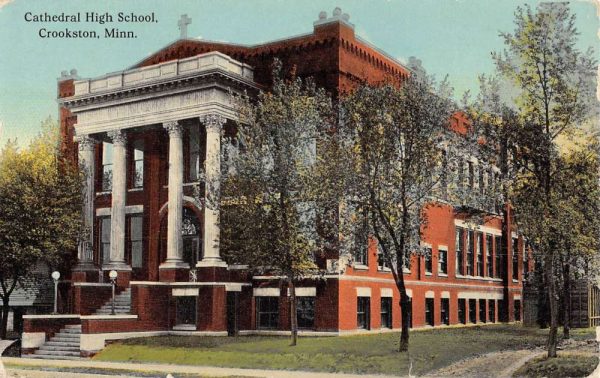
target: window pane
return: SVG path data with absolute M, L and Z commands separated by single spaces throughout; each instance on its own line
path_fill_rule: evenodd
M 102 163 L 103 167 L 102 174 L 102 191 L 110 191 L 112 188 L 112 174 L 113 152 L 113 144 L 104 142 L 103 144 Z
M 315 297 L 297 297 L 297 319 L 299 328 L 314 328 L 315 301 Z
M 200 164 L 200 132 L 199 127 L 191 127 L 189 130 L 189 176 L 190 181 L 197 181 L 200 177 L 200 171 L 201 173 Z

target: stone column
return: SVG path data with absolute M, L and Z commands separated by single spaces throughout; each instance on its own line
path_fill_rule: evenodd
M 183 154 L 182 127 L 177 121 L 163 123 L 163 127 L 168 131 L 169 137 L 169 159 L 168 180 L 167 247 L 167 256 L 165 262 L 160 265 L 159 269 L 189 269 L 189 265 L 182 260 L 183 254 L 182 246 L 183 248 L 181 229 L 182 225 L 183 197 Z
M 125 134 L 120 130 L 115 130 L 108 133 L 108 136 L 112 139 L 113 145 L 112 189 L 111 226 L 110 264 L 104 269 L 125 270 L 132 270 L 125 262 L 125 215 L 126 195 L 127 191 L 126 184 L 126 149 L 127 139 Z
M 220 258 L 219 242 L 220 236 L 219 215 L 220 187 L 220 170 L 221 134 L 222 128 L 226 121 L 223 116 L 216 114 L 208 114 L 199 119 L 205 124 L 206 130 L 206 148 L 205 171 L 205 199 L 203 247 L 204 253 L 203 260 L 197 263 L 197 267 L 225 267 L 228 265 Z
M 83 225 L 85 228 L 85 234 L 79 242 L 78 251 L 78 262 L 74 269 L 79 271 L 96 270 L 93 261 L 94 210 L 95 188 L 95 148 L 97 141 L 87 135 L 83 135 L 76 138 L 79 149 L 79 163 L 80 169 L 85 177 L 83 189 L 83 208 L 82 212 L 83 218 Z

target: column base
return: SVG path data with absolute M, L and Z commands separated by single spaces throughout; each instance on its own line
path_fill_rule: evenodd
M 197 281 L 202 282 L 229 282 L 229 272 L 226 266 L 203 266 L 198 264 L 196 268 L 197 274 Z
M 160 266 L 159 269 L 159 281 L 164 282 L 189 282 L 190 278 L 189 267 L 185 268 L 178 268 L 164 267 Z
M 96 266 L 91 262 L 78 262 L 73 268 L 71 274 L 71 280 L 74 282 L 99 282 L 100 274 L 100 268 Z
M 214 267 L 223 268 L 227 268 L 228 264 L 226 262 L 219 258 L 205 258 L 202 260 L 197 262 L 196 267 L 199 268 Z

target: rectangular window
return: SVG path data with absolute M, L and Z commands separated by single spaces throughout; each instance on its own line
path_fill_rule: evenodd
M 472 323 L 476 323 L 476 313 L 477 315 L 476 308 L 476 299 L 469 299 L 469 322 Z
M 432 249 L 430 248 L 426 248 L 425 251 L 424 259 L 425 261 L 425 272 L 429 274 L 433 273 L 432 272 Z
M 426 303 L 425 314 L 426 324 L 432 326 L 434 325 L 434 298 L 426 298 Z
M 99 222 L 100 224 L 100 260 L 99 258 L 101 264 L 108 264 L 110 261 L 110 252 L 111 230 L 111 217 L 102 217 Z
M 447 274 L 447 255 L 449 253 L 445 250 L 438 250 L 438 274 Z
M 467 233 L 467 275 L 471 275 L 471 277 L 474 273 L 475 261 L 474 262 L 475 257 L 474 248 L 475 248 L 474 237 L 474 231 L 470 230 Z
M 459 323 L 464 324 L 466 324 L 466 299 L 462 298 L 458 298 L 458 315 Z
M 474 188 L 475 178 L 474 166 L 473 162 L 468 161 L 468 187 L 469 189 L 473 189 Z
M 379 251 L 378 254 L 377 258 L 378 266 L 378 270 L 384 270 L 388 268 L 387 263 L 386 265 L 385 257 L 382 251 Z
M 504 268 L 503 264 L 504 260 L 503 257 L 505 253 L 505 251 L 503 251 L 502 241 L 502 237 L 500 236 L 495 236 L 495 254 L 496 268 L 495 277 L 499 278 L 503 278 L 504 274 Z
M 480 166 L 479 169 L 479 190 L 480 194 L 483 194 L 485 191 L 485 182 L 484 177 L 485 171 L 484 167 Z
M 479 299 L 479 318 L 480 322 L 486 323 L 486 300 L 484 299 Z
M 201 156 L 201 145 L 200 128 L 196 126 L 188 128 L 188 145 L 189 157 L 188 164 L 189 180 L 190 182 L 199 181 L 202 175 Z
M 267 297 L 256 297 L 257 327 L 259 329 L 278 329 L 279 311 L 279 297 L 273 296 Z
M 495 306 L 495 300 L 488 300 L 488 313 L 489 321 L 493 323 L 497 322 L 496 321 Z
M 463 257 L 464 249 L 464 229 L 456 226 L 455 233 L 455 244 L 456 266 L 456 270 L 455 268 L 456 275 L 464 275 Z
M 357 297 L 357 328 L 362 329 L 370 329 L 370 297 Z
M 409 315 L 409 327 L 412 328 L 413 326 L 413 321 L 412 316 L 413 312 L 412 303 L 412 297 L 409 297 L 408 311 Z
M 523 260 L 522 279 L 525 280 L 527 276 L 528 272 L 528 251 L 529 249 L 527 245 L 526 244 L 523 250 Z
M 450 323 L 449 319 L 450 309 L 450 302 L 449 298 L 442 298 L 441 301 L 441 320 L 442 324 L 449 325 Z
M 142 188 L 144 179 L 144 150 L 143 140 L 137 140 L 134 142 L 132 172 L 131 174 L 132 180 L 132 188 Z
M 464 163 L 461 159 L 457 164 L 458 164 L 458 175 L 457 173 L 458 181 L 458 185 L 459 189 L 463 189 L 465 185 L 465 172 Z
M 131 268 L 142 268 L 143 264 L 143 259 L 142 255 L 143 251 L 143 217 L 139 215 L 129 217 L 130 235 L 129 248 L 131 255 Z
M 512 238 L 512 247 L 513 245 L 512 252 L 512 278 L 515 280 L 519 279 L 518 278 L 518 268 L 519 254 L 518 239 L 516 238 Z
M 508 320 L 508 311 L 506 305 L 506 301 L 502 299 L 498 300 L 498 320 L 501 322 L 507 322 Z
M 303 329 L 314 329 L 315 307 L 315 297 L 297 297 L 297 322 L 298 328 Z
M 486 234 L 486 276 L 491 277 L 492 277 L 493 273 L 493 258 L 492 254 L 493 248 L 492 250 L 493 244 L 492 246 L 493 240 L 493 236 L 489 234 Z
M 387 328 L 391 329 L 392 327 L 392 298 L 390 297 L 382 297 L 381 300 L 381 327 L 383 328 Z
M 112 178 L 113 156 L 113 146 L 111 143 L 103 142 L 102 148 L 102 168 L 103 166 L 102 175 L 102 191 L 112 191 Z
M 521 301 L 519 300 L 514 300 L 514 320 L 517 321 L 521 321 Z
M 484 260 L 483 254 L 484 250 L 483 239 L 483 235 L 481 232 L 477 232 L 476 237 L 477 235 L 477 271 L 476 275 L 479 276 L 483 276 L 484 274 L 483 268 Z

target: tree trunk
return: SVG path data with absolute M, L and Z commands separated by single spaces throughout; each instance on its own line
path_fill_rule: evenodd
M 398 289 L 400 293 L 401 323 L 401 331 L 400 338 L 399 351 L 402 352 L 408 351 L 409 341 L 410 310 L 409 307 L 410 301 L 406 291 L 403 274 L 402 268 L 402 266 L 397 274 L 396 284 Z
M 563 280 L 564 284 L 563 311 L 564 309 L 563 318 L 563 339 L 570 339 L 571 314 L 571 289 L 570 270 L 570 266 L 568 262 L 563 266 Z
M 557 340 L 558 318 L 558 305 L 555 291 L 554 266 L 554 251 L 552 250 L 546 254 L 544 267 L 547 279 L 549 308 L 550 312 L 550 328 L 547 346 L 547 358 L 557 358 Z
M 296 307 L 297 307 L 295 287 L 293 280 L 289 280 L 290 300 L 290 321 L 291 337 L 291 341 L 290 346 L 295 346 L 297 343 L 297 336 L 298 332 L 297 321 L 297 312 Z
M 10 307 L 9 306 L 9 300 L 7 299 L 3 299 L 3 304 L 1 317 L 0 330 L 0 339 L 4 340 L 7 336 L 8 315 Z

